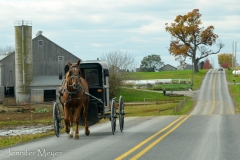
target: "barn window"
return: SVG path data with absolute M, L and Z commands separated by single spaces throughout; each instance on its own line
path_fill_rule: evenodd
M 64 61 L 64 56 L 58 56 L 58 61 Z
M 14 87 L 4 87 L 4 95 L 6 98 L 10 97 L 14 97 L 15 96 L 14 93 Z
M 38 40 L 38 46 L 43 46 L 43 40 Z

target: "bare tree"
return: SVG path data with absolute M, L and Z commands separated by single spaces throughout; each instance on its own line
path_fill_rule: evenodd
M 119 87 L 122 85 L 123 81 L 128 79 L 129 77 L 129 73 L 135 70 L 136 67 L 135 56 L 126 52 L 125 53 L 119 50 L 115 50 L 117 51 L 112 51 L 103 55 L 102 55 L 101 59 L 107 61 L 109 66 L 109 77 L 110 93 L 110 97 L 112 98 L 115 96 L 118 91 Z
M 7 47 L 0 47 L 0 55 L 3 55 L 7 53 L 8 52 L 13 52 L 14 51 L 14 47 L 10 46 L 5 46 Z
M 187 63 L 185 62 L 186 58 L 185 56 L 181 55 L 175 57 L 175 61 L 177 61 L 181 64 L 178 66 L 182 67 L 182 69 L 186 67 Z

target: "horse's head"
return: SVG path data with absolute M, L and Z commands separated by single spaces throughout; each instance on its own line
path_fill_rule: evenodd
M 73 64 L 70 62 L 68 62 L 69 69 L 67 77 L 68 80 L 67 80 L 69 84 L 70 85 L 74 88 L 72 89 L 77 89 L 79 85 L 80 81 L 81 71 L 79 67 L 80 67 L 80 60 L 78 60 L 78 62 Z

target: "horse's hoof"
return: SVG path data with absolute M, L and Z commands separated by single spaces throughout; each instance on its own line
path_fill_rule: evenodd
M 79 138 L 79 135 L 75 135 L 74 138 L 76 140 L 80 139 Z
M 90 131 L 84 133 L 86 134 L 84 135 L 89 136 L 90 135 Z
M 65 132 L 68 134 L 69 134 L 70 130 L 65 128 Z
M 71 138 L 73 138 L 73 136 L 74 135 L 70 134 L 68 136 L 69 140 Z

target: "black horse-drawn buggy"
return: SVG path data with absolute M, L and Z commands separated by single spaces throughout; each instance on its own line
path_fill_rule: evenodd
M 63 126 L 61 122 L 64 118 L 65 124 L 66 132 L 72 134 L 73 134 L 72 127 L 74 122 L 76 122 L 76 134 L 78 139 L 78 124 L 84 126 L 85 126 L 85 134 L 89 136 L 90 132 L 88 129 L 88 126 L 98 123 L 102 118 L 109 118 L 111 122 L 112 135 L 114 134 L 116 129 L 116 118 L 119 118 L 120 131 L 123 132 L 124 122 L 124 105 L 123 98 L 124 97 L 120 96 L 118 102 L 114 98 L 110 100 L 109 95 L 109 83 L 108 79 L 109 75 L 109 70 L 106 61 L 101 61 L 98 60 L 94 61 L 84 61 L 73 64 L 69 62 L 67 66 L 69 67 L 68 72 L 67 72 L 61 89 L 59 98 L 59 102 L 54 102 L 53 107 L 53 112 L 54 128 L 56 136 L 58 137 L 60 133 L 60 130 Z M 62 105 L 63 110 L 60 110 L 59 103 Z M 64 116 L 62 119 L 61 113 L 63 112 Z M 84 86 L 85 80 L 87 85 Z M 64 100 L 64 96 L 67 97 Z M 80 109 L 76 107 L 78 105 Z M 116 111 L 118 106 L 118 112 Z

